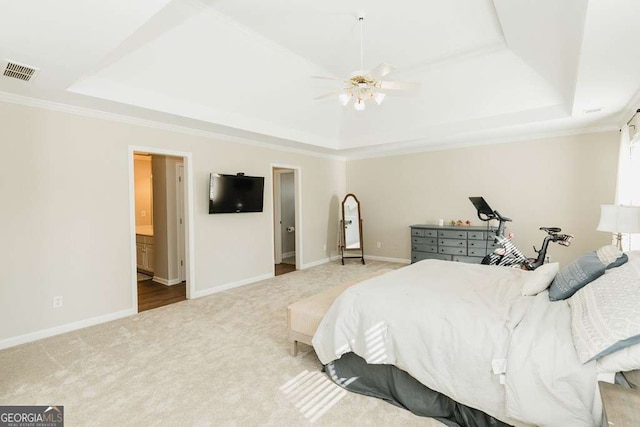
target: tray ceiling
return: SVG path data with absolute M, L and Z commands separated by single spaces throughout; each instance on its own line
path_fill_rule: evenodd
M 640 2 L 588 0 L 492 0 L 360 1 L 328 0 L 323 2 L 202 0 L 153 0 L 145 2 L 110 1 L 97 4 L 76 0 L 53 4 L 43 0 L 5 5 L 0 21 L 0 57 L 39 68 L 39 75 L 27 84 L 0 79 L 0 91 L 252 139 L 326 152 L 352 154 L 454 144 L 471 141 L 547 133 L 609 129 L 618 125 L 640 87 L 640 56 L 632 54 L 640 29 L 631 21 L 640 11 Z M 318 101 L 313 97 L 340 87 L 340 82 L 311 79 L 315 74 L 345 78 L 360 66 L 359 16 L 364 16 L 364 66 L 369 69 L 384 61 L 399 67 L 388 79 L 421 82 L 421 90 L 415 95 L 389 94 L 381 106 L 370 105 L 364 112 L 343 107 L 333 97 Z

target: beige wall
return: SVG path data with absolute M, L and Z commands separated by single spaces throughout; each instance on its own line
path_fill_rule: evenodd
M 194 177 L 194 234 L 195 291 L 202 293 L 273 272 L 272 164 L 300 166 L 302 211 L 297 232 L 301 233 L 301 265 L 309 265 L 336 254 L 339 204 L 346 192 L 354 192 L 361 202 L 366 254 L 409 259 L 409 224 L 434 222 L 439 218 L 471 219 L 479 224 L 467 196 L 482 195 L 497 209 L 514 219 L 512 226 L 517 244 L 527 251 L 543 237 L 538 226 L 558 225 L 577 236 L 571 248 L 552 247 L 550 257 L 563 262 L 610 241 L 607 234 L 595 231 L 601 203 L 613 203 L 618 133 L 613 132 L 347 162 L 235 143 L 36 108 L 0 103 L 0 134 L 5 162 L 0 171 L 2 242 L 0 254 L 0 347 L 20 336 L 96 318 L 102 319 L 132 309 L 132 260 L 129 187 L 130 145 L 192 153 Z M 242 173 L 266 177 L 264 213 L 208 215 L 209 173 Z M 57 295 L 64 296 L 64 308 L 52 309 L 52 298 Z
M 351 161 L 347 163 L 347 190 L 355 194 L 361 202 L 364 232 L 365 253 L 369 255 L 405 259 L 410 259 L 409 226 L 413 224 L 436 224 L 439 218 L 471 220 L 474 225 L 482 225 L 468 196 L 483 196 L 495 210 L 513 219 L 509 229 L 515 233 L 514 241 L 525 253 L 533 255 L 532 245 L 539 246 L 545 233 L 538 230 L 540 226 L 557 226 L 576 236 L 570 248 L 553 245 L 548 252 L 552 261 L 569 262 L 577 256 L 610 242 L 610 235 L 595 230 L 599 220 L 600 204 L 613 203 L 614 197 L 619 132 L 608 132 L 487 146 Z M 380 242 L 383 246 L 377 250 L 375 242 Z
M 342 161 L 188 135 L 65 113 L 0 102 L 0 137 L 4 159 L 9 159 L 0 170 L 0 184 L 2 239 L 0 250 L 0 345 L 2 340 L 131 309 L 133 282 L 129 190 L 129 145 L 192 152 L 194 175 L 194 252 L 196 292 L 208 290 L 273 272 L 271 164 L 278 163 L 301 167 L 302 191 L 302 265 L 324 261 L 335 246 L 338 218 L 335 202 L 345 192 L 345 165 Z M 208 215 L 208 194 L 209 172 L 234 173 L 239 172 L 266 177 L 264 213 Z M 64 307 L 52 309 L 52 298 L 57 295 L 64 296 Z

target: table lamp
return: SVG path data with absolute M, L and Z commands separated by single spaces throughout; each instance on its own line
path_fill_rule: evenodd
M 597 227 L 598 231 L 610 232 L 616 234 L 618 248 L 622 251 L 622 233 L 640 233 L 640 206 L 606 205 L 601 205 L 601 214 L 600 221 Z

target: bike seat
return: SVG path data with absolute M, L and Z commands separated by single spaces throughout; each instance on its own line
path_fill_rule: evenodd
M 542 227 L 539 229 L 545 231 L 548 233 L 559 233 L 561 230 L 561 228 L 557 227 Z

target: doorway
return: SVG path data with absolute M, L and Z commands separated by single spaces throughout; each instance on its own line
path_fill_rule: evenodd
M 299 169 L 290 167 L 278 166 L 273 166 L 272 169 L 274 222 L 273 223 L 274 245 L 274 275 L 276 276 L 294 271 L 299 268 L 300 263 L 299 226 L 299 210 L 297 201 L 299 200 Z
M 131 161 L 130 180 L 132 235 L 134 283 L 133 288 L 133 307 L 139 312 L 184 300 L 190 297 L 194 288 L 192 278 L 193 265 L 189 255 L 193 253 L 189 246 L 193 240 L 193 231 L 191 225 L 192 184 L 190 165 L 191 154 L 156 149 L 137 147 L 130 147 L 129 152 Z

